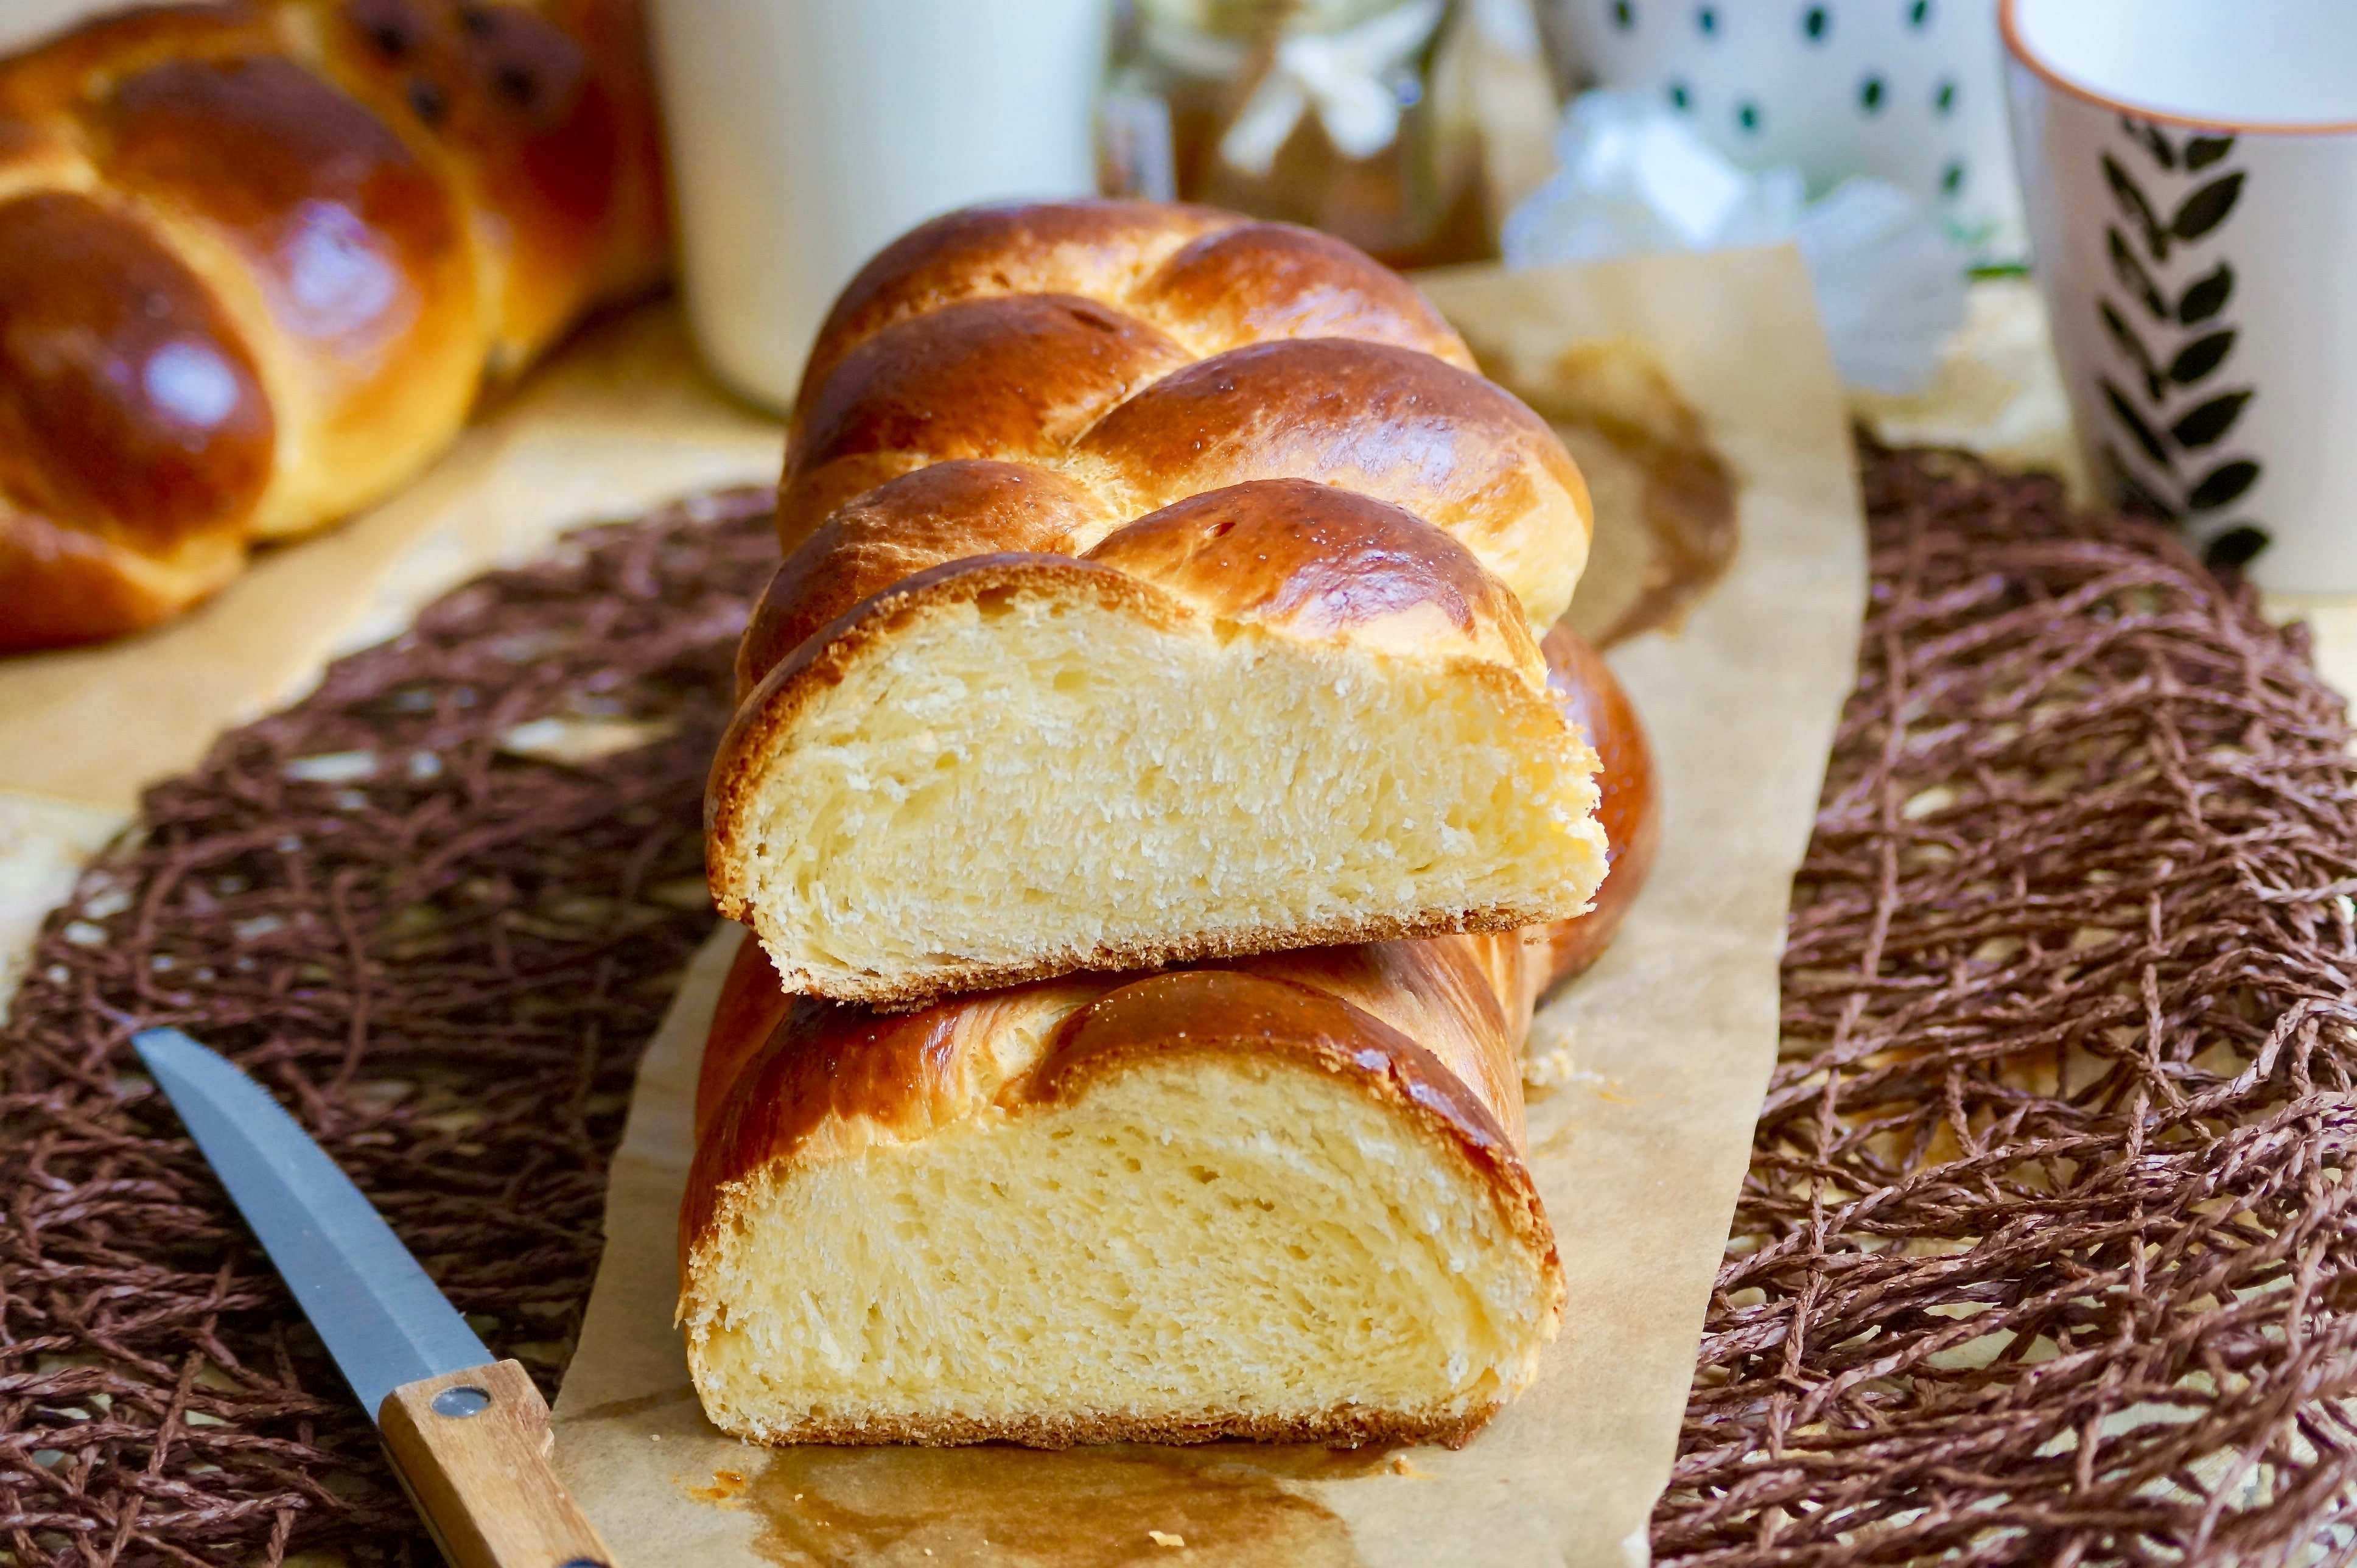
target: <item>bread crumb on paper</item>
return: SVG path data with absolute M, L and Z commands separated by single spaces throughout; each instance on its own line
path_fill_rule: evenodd
M 1183 1548 L 1186 1544 L 1183 1535 L 1173 1532 L 1166 1532 L 1155 1530 L 1148 1530 L 1147 1533 L 1151 1541 L 1158 1546 L 1168 1548 Z
M 1523 1064 L 1523 1078 L 1526 1088 L 1542 1091 L 1553 1090 L 1584 1079 L 1594 1079 L 1597 1075 L 1582 1070 L 1577 1065 L 1571 1043 L 1566 1041 L 1542 1051 L 1534 1051 L 1525 1056 Z

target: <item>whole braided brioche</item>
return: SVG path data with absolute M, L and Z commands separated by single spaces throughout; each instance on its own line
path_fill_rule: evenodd
M 706 808 L 713 889 L 723 911 L 754 927 L 790 990 L 888 1005 L 1084 969 L 1120 969 L 1296 946 L 1521 926 L 1576 914 L 1604 872 L 1589 748 L 1550 696 L 1536 635 L 1566 607 L 1587 553 L 1588 503 L 1577 468 L 1541 419 L 1473 371 L 1464 345 L 1409 285 L 1334 239 L 1191 208 L 1094 202 L 966 210 L 925 225 L 886 250 L 849 285 L 817 339 L 791 428 L 778 516 L 788 554 L 741 645 L 741 704 L 716 758 Z
M 252 0 L 139 11 L 98 21 L 0 65 L 0 650 L 53 646 L 118 635 L 166 619 L 232 577 L 250 542 L 301 533 L 370 502 L 414 473 L 452 437 L 485 380 L 514 372 L 595 302 L 647 287 L 665 265 L 660 160 L 635 0 Z
M 741 945 L 710 1025 L 694 1113 L 698 1145 L 683 1205 L 681 1318 L 694 1381 L 711 1419 L 732 1434 L 763 1442 L 1196 1441 L 1228 1435 L 1332 1442 L 1461 1440 L 1528 1382 L 1561 1314 L 1562 1270 L 1524 1160 L 1520 1051 L 1536 995 L 1600 953 L 1644 881 L 1657 818 L 1652 766 L 1642 730 L 1607 666 L 1566 630 L 1547 643 L 1559 699 L 1593 717 L 1606 818 L 1638 849 L 1617 856 L 1593 912 L 1546 928 L 1263 954 L 1150 976 L 1076 976 L 960 997 L 901 1016 L 786 993 L 758 943 Z

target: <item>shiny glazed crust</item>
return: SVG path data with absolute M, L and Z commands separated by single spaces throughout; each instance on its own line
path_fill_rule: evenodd
M 305 532 L 369 502 L 414 474 L 454 435 L 485 380 L 515 372 L 593 304 L 646 288 L 666 261 L 659 152 L 635 0 L 252 0 L 145 10 L 98 20 L 0 65 L 0 651 L 119 636 L 169 618 L 234 576 L 250 542 Z
M 888 585 L 875 575 L 888 560 L 903 575 L 960 556 L 1044 548 L 1033 535 L 1057 533 L 1077 553 L 1119 525 L 1207 491 L 1262 479 L 1314 480 L 1382 500 L 1448 532 L 1517 594 L 1536 628 L 1559 616 L 1586 558 L 1591 511 L 1577 467 L 1541 418 L 1477 372 L 1466 346 L 1409 285 L 1341 242 L 1308 231 L 1193 208 L 1123 200 L 974 208 L 925 223 L 880 252 L 846 287 L 814 344 L 790 428 L 778 521 L 790 553 L 849 516 L 856 519 L 783 573 L 763 616 L 817 627 L 800 597 L 839 553 L 864 570 L 858 599 Z M 854 503 L 889 480 L 942 465 L 981 466 L 860 515 Z M 793 646 L 774 628 L 758 639 L 770 663 Z
M 1549 686 L 1566 714 L 1588 738 L 1598 757 L 1599 820 L 1607 836 L 1607 873 L 1587 914 L 1532 929 L 1528 936 L 1546 950 L 1536 972 L 1544 975 L 1543 990 L 1584 972 L 1601 956 L 1647 880 L 1660 844 L 1661 824 L 1654 763 L 1644 730 L 1631 702 L 1601 654 L 1566 624 L 1549 630 L 1542 644 Z

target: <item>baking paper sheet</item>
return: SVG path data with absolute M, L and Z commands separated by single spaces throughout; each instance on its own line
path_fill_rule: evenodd
M 608 1194 L 607 1251 L 555 1418 L 558 1467 L 626 1564 L 1366 1564 L 1368 1568 L 1642 1563 L 1648 1514 L 1668 1475 L 1702 1319 L 1776 1041 L 1780 957 L 1790 878 L 1806 843 L 1835 718 L 1850 682 L 1863 588 L 1863 530 L 1843 403 L 1796 256 L 1776 251 L 1639 261 L 1510 275 L 1483 268 L 1419 280 L 1489 361 L 1535 385 L 1568 347 L 1605 338 L 1649 344 L 1739 480 L 1741 542 L 1732 572 L 1676 635 L 1646 634 L 1612 656 L 1652 733 L 1663 776 L 1663 847 L 1651 885 L 1608 957 L 1541 1013 L 1532 1044 L 1542 1075 L 1556 1081 L 1530 1103 L 1531 1161 L 1559 1240 L 1572 1291 L 1563 1335 L 1546 1355 L 1539 1382 L 1463 1449 L 1309 1450 L 1244 1444 L 1072 1451 L 752 1448 L 721 1435 L 702 1420 L 673 1326 L 676 1211 L 690 1150 L 690 1102 L 705 1026 L 736 934 L 726 929 L 702 955 L 645 1060 Z

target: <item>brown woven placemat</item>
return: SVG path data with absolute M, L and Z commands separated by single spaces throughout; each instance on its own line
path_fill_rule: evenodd
M 1657 1558 L 1680 1564 L 2349 1562 L 2357 1428 L 2339 1401 L 2357 1391 L 2357 1184 L 2347 1179 L 2357 1122 L 2357 790 L 2343 707 L 2304 655 L 2156 525 L 2069 517 L 2053 480 L 1999 475 L 1955 455 L 1867 454 L 1871 585 L 1857 684 L 1840 725 L 1814 838 L 1796 883 L 1784 983 L 1784 1040 L 1707 1323 L 1677 1465 L 1653 1524 Z
M 2300 655 L 2161 535 L 2138 524 L 2065 519 L 2055 489 L 1937 456 L 1869 454 L 1876 582 L 1864 660 L 1797 901 L 1786 991 L 1793 1058 L 1779 1074 L 1710 1322 L 1679 1471 L 1656 1519 L 1656 1552 L 1679 1562 L 2253 1561 L 2319 1538 L 2353 1475 L 2343 1426 L 2324 1402 L 2353 1380 L 2344 1184 L 2356 817 L 2340 709 Z M 132 1026 L 179 1022 L 264 1076 L 376 1200 L 498 1353 L 519 1355 L 553 1389 L 595 1270 L 603 1181 L 638 1053 L 704 930 L 696 799 L 726 699 L 732 639 L 775 557 L 758 497 L 742 495 L 575 537 L 555 559 L 455 593 L 399 641 L 339 662 L 310 699 L 224 739 L 197 774 L 149 795 L 140 839 L 109 851 L 48 928 L 0 1047 L 0 1545 L 19 1563 L 277 1563 L 289 1550 L 333 1546 L 354 1562 L 433 1562 L 332 1367 L 126 1052 Z M 2264 1483 L 2206 1456 L 2247 1452 L 2266 1462 Z
M 356 1562 L 438 1562 L 383 1466 L 369 1423 L 125 1044 L 134 1026 L 174 1023 L 240 1060 L 282 1094 L 380 1208 L 496 1353 L 521 1358 L 552 1397 L 579 1325 L 600 1249 L 606 1162 L 619 1136 L 637 1058 L 711 919 L 701 877 L 700 789 L 728 705 L 734 641 L 778 556 L 765 495 L 744 492 L 574 536 L 539 565 L 482 579 L 434 604 L 400 639 L 338 662 L 307 700 L 223 738 L 196 772 L 146 795 L 138 839 L 107 851 L 43 933 L 0 1047 L 0 1547 L 28 1563 L 276 1563 L 289 1548 L 332 1544 Z

